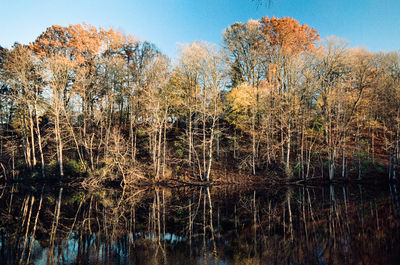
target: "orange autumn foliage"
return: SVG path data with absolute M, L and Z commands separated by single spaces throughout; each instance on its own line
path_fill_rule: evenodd
M 71 25 L 67 27 L 56 25 L 51 26 L 36 39 L 31 45 L 32 50 L 40 57 L 47 56 L 51 56 L 56 54 L 67 57 L 79 64 L 93 60 L 93 58 L 98 52 L 101 45 L 101 37 L 96 28 L 93 26 L 86 24 L 82 25 L 78 24 L 76 25 Z
M 267 16 L 261 19 L 262 31 L 267 37 L 267 41 L 271 49 L 282 52 L 282 53 L 287 55 L 299 53 L 304 51 L 313 50 L 315 47 L 315 43 L 319 38 L 318 31 L 309 27 L 306 24 L 300 25 L 298 21 L 292 18 L 287 17 L 279 18 L 274 18 L 276 17 L 268 18 Z
M 56 25 L 53 25 L 44 32 L 30 45 L 32 50 L 40 57 L 49 57 L 57 55 L 55 54 L 66 57 L 80 65 L 89 65 L 93 64 L 96 57 L 106 49 L 116 52 L 124 47 L 124 45 L 133 44 L 137 42 L 132 36 L 126 36 L 112 29 L 106 30 L 102 28 L 98 29 L 96 27 L 84 23 L 84 24 L 69 25 L 68 27 Z

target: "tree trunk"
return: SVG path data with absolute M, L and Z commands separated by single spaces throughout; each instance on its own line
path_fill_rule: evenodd
M 63 146 L 60 129 L 60 115 L 58 111 L 57 111 L 55 115 L 56 116 L 55 125 L 55 131 L 57 146 L 57 154 L 58 156 L 59 170 L 60 175 L 61 179 L 64 175 L 63 166 Z
M 252 118 L 252 151 L 252 174 L 255 175 L 256 173 L 256 166 L 255 162 L 256 156 L 256 140 L 255 133 L 256 135 L 255 128 L 255 113 L 253 113 Z
M 156 177 L 157 181 L 159 179 L 159 175 L 161 166 L 161 147 L 163 135 L 163 126 L 164 122 L 162 119 L 159 123 L 158 138 L 157 155 L 157 168 Z
M 192 139 L 193 141 L 192 134 L 192 113 L 191 109 L 189 109 L 188 118 L 188 126 L 187 130 L 188 136 L 188 166 L 191 167 L 192 165 L 191 160 L 192 162 Z
M 291 139 L 291 124 L 289 121 L 288 128 L 288 132 L 287 145 L 286 162 L 286 173 L 289 178 L 293 177 L 292 176 L 292 174 L 290 166 L 290 161 Z
M 31 158 L 30 154 L 29 140 L 26 131 L 26 118 L 24 113 L 22 117 L 23 121 L 23 129 L 22 127 L 23 133 L 23 143 L 22 143 L 26 164 L 31 171 L 32 169 Z
M 167 112 L 165 112 L 164 120 L 163 139 L 163 161 L 162 172 L 162 176 L 165 177 L 166 158 L 166 146 L 167 140 L 166 135 L 167 119 Z
M 40 131 L 39 118 L 38 116 L 37 105 L 35 101 L 34 108 L 35 113 L 36 129 L 38 139 L 38 143 L 40 155 L 41 161 L 41 166 L 42 176 L 45 177 L 45 167 L 43 150 L 42 146 L 41 133 Z
M 203 115 L 202 119 L 203 127 L 202 125 L 203 142 L 202 146 L 203 146 L 202 158 L 203 162 L 203 172 L 205 175 L 209 175 L 207 174 L 206 159 L 206 151 L 207 153 L 206 146 L 206 121 L 205 106 L 203 106 Z M 207 180 L 207 176 L 202 176 L 205 177 L 206 177 Z
M 34 125 L 32 113 L 31 107 L 29 107 L 29 119 L 31 139 L 32 153 L 33 167 L 35 167 L 37 163 L 36 158 L 35 146 L 34 135 Z

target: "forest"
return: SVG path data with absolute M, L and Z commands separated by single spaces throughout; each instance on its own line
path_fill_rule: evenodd
M 16 44 L 9 49 L 0 47 L 0 181 L 11 181 L 49 179 L 77 181 L 91 187 L 119 182 L 123 186 L 143 183 L 176 181 L 187 182 L 229 182 L 312 181 L 316 179 L 325 181 L 354 180 L 394 181 L 397 177 L 400 154 L 399 146 L 400 122 L 400 52 L 371 52 L 365 48 L 351 48 L 345 40 L 334 37 L 321 40 L 317 30 L 290 18 L 265 17 L 260 20 L 235 23 L 223 31 L 221 47 L 211 43 L 198 41 L 180 46 L 176 58 L 168 58 L 152 43 L 140 40 L 112 29 L 97 28 L 88 24 L 49 27 L 29 45 Z

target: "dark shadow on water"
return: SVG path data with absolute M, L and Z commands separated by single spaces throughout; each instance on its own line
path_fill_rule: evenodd
M 400 264 L 400 214 L 398 186 L 377 187 L 357 185 L 349 186 L 340 185 L 317 187 L 291 186 L 280 186 L 269 189 L 245 191 L 235 186 L 183 188 L 176 189 L 150 188 L 125 191 L 118 189 L 106 189 L 92 192 L 64 187 L 29 187 L 17 184 L 0 189 L 0 264 L 202 264 Z

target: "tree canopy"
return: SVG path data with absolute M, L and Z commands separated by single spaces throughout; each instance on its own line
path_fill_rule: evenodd
M 257 175 L 274 172 L 283 178 L 308 179 L 316 175 L 332 180 L 336 178 L 360 178 L 367 172 L 382 172 L 385 166 L 391 180 L 395 178 L 399 161 L 400 106 L 399 89 L 400 81 L 399 52 L 373 53 L 365 49 L 348 48 L 345 42 L 338 39 L 319 40 L 318 31 L 291 18 L 264 17 L 259 20 L 237 22 L 225 29 L 221 48 L 209 43 L 196 41 L 182 46 L 176 59 L 172 61 L 153 44 L 111 29 L 99 28 L 86 24 L 64 26 L 54 25 L 48 28 L 29 45 L 16 44 L 10 49 L 0 48 L 0 162 L 7 170 L 7 178 L 15 178 L 26 173 L 56 176 L 82 175 L 86 184 L 93 185 L 118 180 L 123 184 L 131 184 L 146 180 L 158 180 L 175 176 L 188 175 L 204 181 L 220 178 L 223 171 L 238 172 Z

